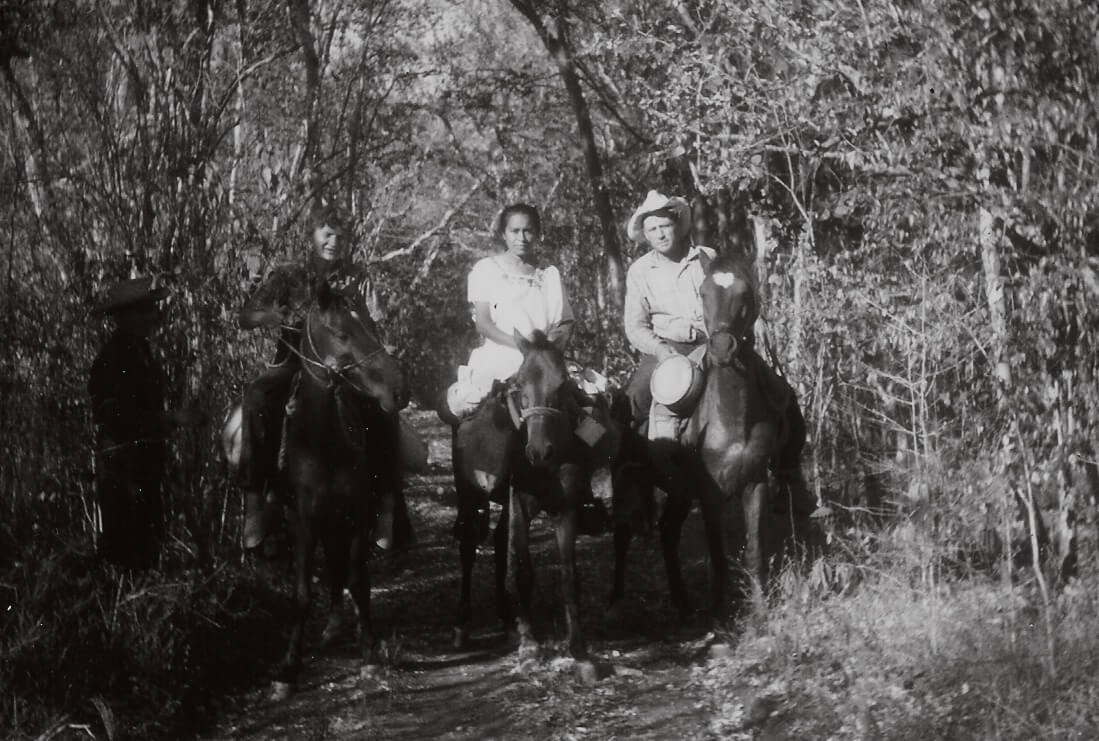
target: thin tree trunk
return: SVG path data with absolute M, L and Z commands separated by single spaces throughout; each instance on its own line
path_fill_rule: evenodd
M 993 337 L 993 355 L 991 359 L 994 374 L 1006 386 L 1011 385 L 1011 374 L 1010 367 L 1004 356 L 1007 334 L 1005 298 L 1001 273 L 1001 258 L 999 248 L 1001 235 L 997 231 L 994 218 L 988 210 L 981 208 L 978 215 L 979 238 L 985 282 L 986 298 L 988 306 Z
M 302 57 L 305 68 L 305 81 L 306 85 L 303 118 L 305 130 L 305 142 L 299 166 L 306 171 L 309 189 L 315 198 L 319 197 L 318 190 L 321 175 L 315 170 L 319 146 L 319 132 L 316 111 L 320 95 L 320 62 L 311 28 L 311 18 L 308 0 L 288 0 L 289 19 L 302 53 Z
M 619 310 L 624 303 L 625 288 L 623 260 L 612 206 L 606 186 L 602 162 L 596 143 L 590 110 L 581 86 L 567 32 L 567 8 L 565 3 L 558 3 L 555 26 L 553 31 L 544 23 L 534 3 L 521 0 L 511 0 L 512 5 L 530 22 L 540 37 L 557 67 L 567 92 L 576 120 L 588 178 L 592 189 L 595 209 L 600 221 L 606 268 L 606 278 Z
M 239 35 L 238 39 L 239 49 L 237 71 L 238 78 L 235 99 L 236 117 L 233 128 L 233 159 L 230 172 L 228 199 L 230 206 L 235 205 L 239 165 L 243 157 L 244 123 L 246 111 L 246 97 L 244 71 L 249 55 L 247 45 L 248 11 L 247 0 L 236 0 Z
M 50 186 L 50 178 L 44 156 L 46 151 L 46 142 L 33 108 L 8 61 L 3 68 L 4 76 L 7 81 L 14 100 L 13 112 L 17 125 L 26 133 L 27 141 L 23 162 L 25 178 L 32 206 L 38 219 L 39 227 L 48 241 L 50 237 L 50 224 L 52 220 L 47 214 L 52 202 Z M 39 160 L 35 152 L 43 153 L 43 160 Z

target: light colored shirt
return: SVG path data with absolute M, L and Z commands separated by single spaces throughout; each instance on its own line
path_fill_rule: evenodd
M 477 261 L 468 277 L 467 296 L 471 304 L 488 302 L 491 319 L 494 325 L 509 335 L 516 330 L 528 337 L 536 330 L 547 332 L 556 324 L 574 319 L 557 267 L 551 266 L 538 269 L 528 275 L 516 272 L 494 256 Z
M 656 354 L 659 346 L 667 341 L 680 342 L 697 342 L 706 337 L 702 305 L 699 289 L 705 277 L 702 256 L 713 259 L 716 253 L 708 247 L 692 246 L 682 261 L 676 262 L 653 250 L 639 258 L 628 270 L 624 317 L 625 333 L 630 344 L 644 354 Z
M 468 278 L 468 298 L 471 304 L 488 303 L 492 324 L 509 335 L 517 331 L 529 338 L 536 329 L 546 334 L 554 325 L 573 320 L 573 314 L 557 267 L 547 266 L 527 275 L 516 272 L 494 256 L 477 261 Z M 520 349 L 499 343 L 486 337 L 480 346 L 471 351 L 467 364 L 458 367 L 456 381 L 447 391 L 447 403 L 453 413 L 458 414 L 471 409 L 491 390 L 495 381 L 507 379 L 518 371 L 523 359 Z

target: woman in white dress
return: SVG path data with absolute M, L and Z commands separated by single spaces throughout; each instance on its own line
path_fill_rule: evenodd
M 504 208 L 494 220 L 494 236 L 506 249 L 502 253 L 481 259 L 475 264 L 468 277 L 468 298 L 473 310 L 473 321 L 484 342 L 472 351 L 467 364 L 459 367 L 456 382 L 447 391 L 447 406 L 458 418 L 471 411 L 491 391 L 494 381 L 507 379 L 516 373 L 523 360 L 514 337 L 515 331 L 529 338 L 536 330 L 557 335 L 570 333 L 574 317 L 557 267 L 540 265 L 537 252 L 541 237 L 541 223 L 537 209 L 527 204 L 513 204 Z

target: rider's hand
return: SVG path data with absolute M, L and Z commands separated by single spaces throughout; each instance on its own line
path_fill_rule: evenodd
M 268 328 L 278 328 L 283 322 L 284 318 L 283 313 L 274 309 L 263 312 L 260 321 L 263 327 Z
M 672 346 L 662 342 L 658 347 L 656 352 L 656 356 L 659 361 L 661 361 L 679 354 L 677 350 Z
M 244 329 L 252 329 L 256 327 L 273 328 L 280 326 L 283 322 L 283 313 L 277 309 L 269 308 L 261 309 L 247 309 L 242 312 L 240 319 L 240 326 Z

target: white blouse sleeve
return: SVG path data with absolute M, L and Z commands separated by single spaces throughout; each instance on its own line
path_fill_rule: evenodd
M 491 258 L 483 258 L 476 263 L 468 276 L 467 289 L 467 295 L 469 303 L 491 302 L 496 298 L 497 272 L 495 264 Z
M 550 327 L 563 321 L 573 321 L 573 314 L 558 268 L 550 266 L 543 271 L 543 290 L 546 303 L 546 311 L 548 322 Z

